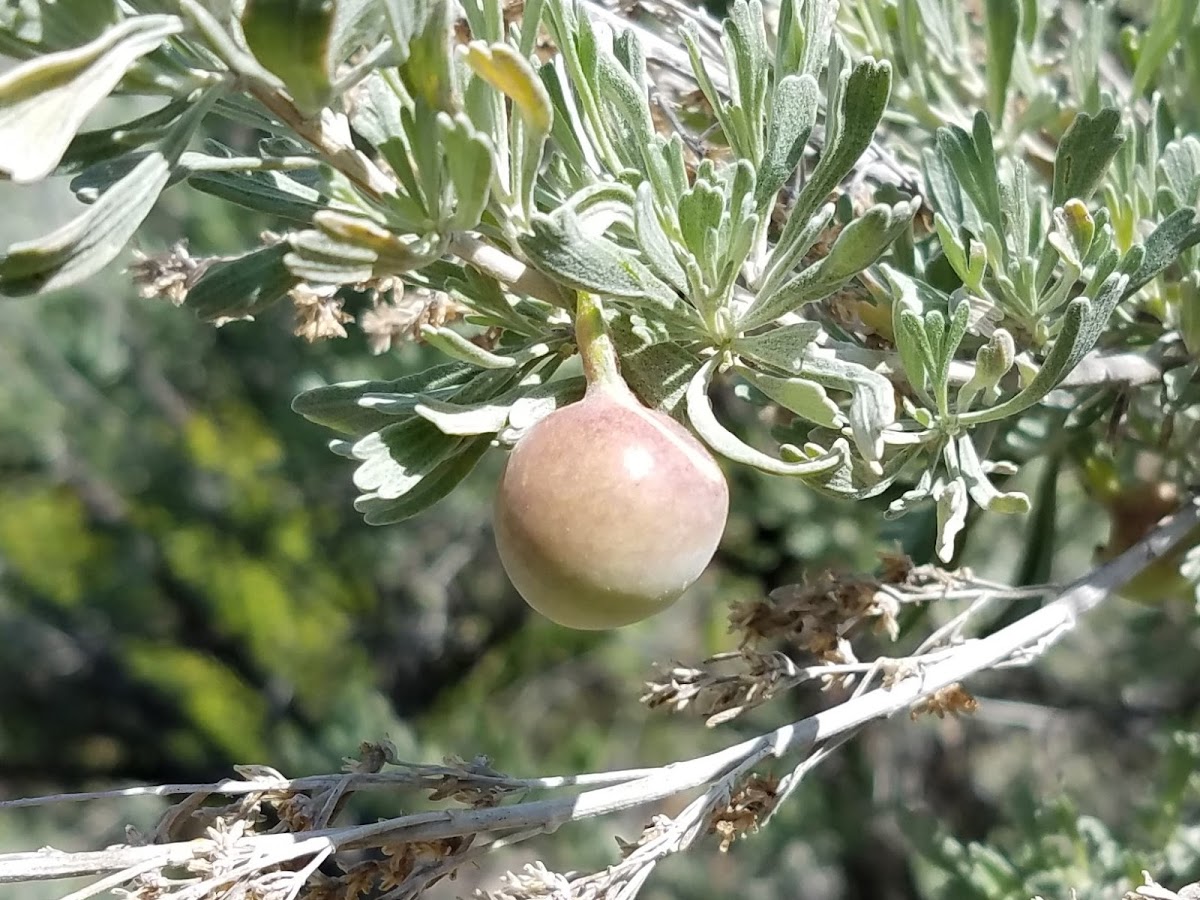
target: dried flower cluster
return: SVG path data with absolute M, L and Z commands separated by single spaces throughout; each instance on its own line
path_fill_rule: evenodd
M 696 667 L 675 665 L 660 673 L 660 680 L 646 682 L 646 692 L 640 699 L 649 708 L 667 707 L 676 712 L 689 708 L 706 718 L 706 725 L 713 727 L 728 722 L 748 710 L 766 703 L 778 693 L 795 685 L 803 676 L 790 658 L 780 651 L 760 652 L 744 648 L 738 651 L 713 656 Z M 731 673 L 723 670 L 730 666 L 735 669 Z
M 768 642 L 781 642 L 811 655 L 821 662 L 846 663 L 855 661 L 847 637 L 868 620 L 874 620 L 875 630 L 895 639 L 898 627 L 896 619 L 900 606 L 897 588 L 909 587 L 915 571 L 908 557 L 889 555 L 885 557 L 882 576 L 840 575 L 827 571 L 797 584 L 776 588 L 765 598 L 757 598 L 737 603 L 730 612 L 730 630 L 740 633 L 742 647 Z
M 725 808 L 718 811 L 710 821 L 710 830 L 719 836 L 721 852 L 728 852 L 734 841 L 740 837 L 756 832 L 760 824 L 774 808 L 778 798 L 779 780 L 772 776 L 752 775 L 736 789 Z
M 972 714 L 978 710 L 978 701 L 959 683 L 941 689 L 930 696 L 923 699 L 911 708 L 910 717 L 914 720 L 923 715 L 934 715 L 942 720 L 948 715 Z

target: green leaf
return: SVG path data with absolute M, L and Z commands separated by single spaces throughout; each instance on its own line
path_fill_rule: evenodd
M 767 212 L 779 191 L 795 171 L 801 159 L 816 118 L 818 91 L 816 79 L 808 75 L 801 76 L 789 75 L 781 80 L 771 98 L 773 103 L 762 162 L 757 168 L 756 207 L 762 213 Z
M 393 39 L 401 63 L 399 71 L 407 92 L 422 104 L 435 111 L 452 112 L 455 89 L 455 79 L 450 57 L 450 6 L 448 0 L 383 0 Z
M 387 426 L 362 438 L 353 445 L 350 453 L 361 462 L 354 474 L 353 482 L 360 492 L 384 500 L 394 500 L 406 494 L 419 485 L 422 479 L 459 446 L 462 438 L 444 434 L 433 424 L 417 416 Z
M 1167 269 L 1178 257 L 1180 253 L 1200 243 L 1200 220 L 1194 208 L 1189 207 L 1174 212 L 1161 221 L 1144 243 L 1142 252 L 1136 256 L 1139 263 L 1131 272 L 1125 296 L 1131 295 Z M 1131 252 L 1122 263 L 1122 269 L 1135 257 Z
M 222 148 L 221 155 L 209 157 L 196 153 L 185 153 L 180 160 L 180 168 L 191 186 L 203 192 L 242 207 L 294 222 L 308 224 L 315 214 L 330 206 L 329 198 L 318 189 L 295 178 L 285 172 L 272 170 L 250 171 L 214 171 L 207 168 L 207 162 L 231 157 L 233 153 Z M 210 150 L 216 142 L 209 142 Z
M 810 219 L 859 159 L 869 146 L 887 103 L 891 85 L 891 67 L 888 62 L 868 59 L 861 59 L 850 72 L 842 72 L 838 82 L 841 101 L 834 112 L 828 113 L 826 147 L 817 165 L 798 196 L 780 238 L 773 251 L 763 281 L 764 289 L 770 288 L 783 279 L 803 254 L 801 236 L 807 233 Z
M 292 250 L 285 258 L 287 265 L 298 277 L 314 283 L 333 284 L 353 284 L 365 282 L 381 276 L 403 273 L 433 261 L 440 254 L 436 246 L 422 240 L 406 241 L 371 220 L 327 209 L 314 214 L 313 221 L 317 228 L 292 234 L 289 239 Z
M 465 441 L 455 453 L 444 459 L 423 476 L 418 484 L 404 495 L 394 499 L 383 498 L 375 494 L 364 495 L 355 500 L 354 508 L 363 514 L 365 523 L 372 525 L 387 525 L 403 521 L 425 510 L 448 495 L 472 470 L 489 448 L 490 440 L 484 436 Z
M 887 378 L 859 364 L 840 359 L 826 351 L 820 355 L 813 353 L 805 358 L 801 374 L 814 382 L 851 393 L 851 400 L 848 415 L 851 431 L 860 454 L 870 462 L 877 462 L 883 457 L 884 447 L 883 432 L 896 421 L 895 389 Z
M 191 104 L 188 99 L 176 99 L 157 110 L 140 117 L 113 127 L 78 133 L 74 137 L 60 160 L 55 174 L 70 174 L 79 172 L 98 163 L 112 160 L 163 138 Z
M 653 273 L 682 293 L 687 290 L 687 277 L 675 254 L 674 245 L 664 230 L 654 204 L 653 189 L 648 181 L 638 186 L 634 208 L 635 232 L 639 245 Z
M 300 394 L 292 401 L 292 409 L 310 421 L 342 433 L 362 436 L 395 422 L 397 416 L 415 416 L 415 405 L 424 397 L 450 397 L 479 373 L 479 369 L 467 364 L 455 362 L 432 367 L 421 372 L 391 381 L 354 381 L 319 387 Z
M 1094 117 L 1085 112 L 1078 113 L 1060 141 L 1055 158 L 1053 182 L 1053 205 L 1061 206 L 1071 199 L 1088 200 L 1100 184 L 1113 158 L 1126 140 L 1121 131 L 1121 113 L 1113 107 L 1103 107 Z
M 1135 98 L 1143 96 L 1157 72 L 1180 37 L 1196 18 L 1197 0 L 1158 0 L 1151 25 L 1141 44 L 1133 77 L 1132 93 Z
M 185 303 L 204 321 L 252 316 L 281 299 L 297 284 L 297 280 L 284 263 L 289 247 L 282 243 L 251 252 L 233 260 L 218 262 L 209 267 L 188 291 Z
M 1027 514 L 1030 509 L 1030 503 L 1026 494 L 1019 492 L 1002 492 L 996 489 L 987 476 L 969 435 L 961 435 L 956 440 L 959 470 L 971 498 L 978 506 L 988 511 L 1006 514 Z
M 687 312 L 673 291 L 655 276 L 628 250 L 602 237 L 591 237 L 582 231 L 578 218 L 568 205 L 549 215 L 536 214 L 532 221 L 532 233 L 520 237 L 520 245 L 531 261 L 542 271 L 571 288 L 590 291 L 611 297 L 652 300 L 679 316 L 687 317 Z
M 993 119 L 998 123 L 1003 122 L 1008 85 L 1010 81 L 1020 22 L 1021 11 L 1017 0 L 986 0 L 987 71 L 989 111 Z
M 622 375 L 633 391 L 647 406 L 681 418 L 679 413 L 690 381 L 701 365 L 695 355 L 671 341 L 652 342 L 639 327 L 640 320 L 635 316 L 622 312 L 609 321 L 610 333 L 619 355 Z
M 94 275 L 117 256 L 149 213 L 169 179 L 171 167 L 166 157 L 157 151 L 148 155 L 128 174 L 110 188 L 84 213 L 54 232 L 40 239 L 14 244 L 0 261 L 0 292 L 12 296 L 44 293 L 72 286 Z
M 329 51 L 335 20 L 335 0 L 246 0 L 241 19 L 242 30 L 249 48 L 260 63 L 283 82 L 300 111 L 311 117 L 330 102 L 331 92 Z
M 357 50 L 375 48 L 384 37 L 386 19 L 383 5 L 376 0 L 336 0 L 327 58 L 331 72 L 336 71 L 336 67 L 350 58 Z
M 1061 320 L 1060 329 L 1053 346 L 1034 378 L 1019 393 L 997 405 L 986 409 L 961 414 L 958 421 L 966 427 L 1008 418 L 1037 403 L 1058 385 L 1096 343 L 1121 298 L 1127 295 L 1129 276 L 1125 274 L 1114 274 L 1105 281 L 1094 300 L 1079 297 L 1068 304 Z
M 923 201 L 918 197 L 895 205 L 879 204 L 848 224 L 838 235 L 828 254 L 818 263 L 806 269 L 772 293 L 760 293 L 739 319 L 738 327 L 747 330 L 763 325 L 806 304 L 825 297 L 880 258 L 907 227 Z
M 114 90 L 134 63 L 183 29 L 182 22 L 175 16 L 141 16 L 117 24 L 83 47 L 36 57 L 0 75 L 0 171 L 17 183 L 37 182 L 50 174 L 58 165 L 79 128 L 98 104 Z
M 536 343 L 523 348 L 516 357 L 495 354 L 472 342 L 452 328 L 423 325 L 421 329 L 421 336 L 428 343 L 455 359 L 486 369 L 512 369 L 525 362 L 546 355 L 550 352 L 550 345 L 543 343 Z
M 971 134 L 956 125 L 937 129 L 936 143 L 938 150 L 948 163 L 960 187 L 984 221 L 1001 234 L 1005 233 L 999 188 L 1000 179 L 995 158 L 991 128 L 986 114 L 981 111 L 975 115 Z
M 494 173 L 494 148 L 486 136 L 477 132 L 466 117 L 460 113 L 452 117 L 443 113 L 438 116 L 438 129 L 445 158 L 447 173 L 454 190 L 456 202 L 447 224 L 449 228 L 460 231 L 476 228 L 490 199 L 491 183 Z
M 732 349 L 738 354 L 783 371 L 795 374 L 800 372 L 810 344 L 821 334 L 821 326 L 815 322 L 797 322 L 775 328 L 760 334 L 736 338 Z
M 831 473 L 808 483 L 818 492 L 843 499 L 858 501 L 874 498 L 889 489 L 909 464 L 922 450 L 921 445 L 905 445 L 892 450 L 882 462 L 881 466 L 871 467 L 858 457 L 848 454 L 844 464 Z
M 532 386 L 525 386 L 492 399 L 472 404 L 462 404 L 430 397 L 422 398 L 413 409 L 417 415 L 433 424 L 445 434 L 462 436 L 497 434 L 510 425 L 516 432 L 524 431 L 559 407 L 582 397 L 585 387 L 584 379 L 579 376 Z
M 829 429 L 840 429 L 844 424 L 838 405 L 829 398 L 824 388 L 818 383 L 802 378 L 779 378 L 742 367 L 738 371 L 751 384 L 770 399 L 806 420 Z
M 936 555 L 943 563 L 948 562 L 953 558 L 955 541 L 965 525 L 969 506 L 965 484 L 957 478 L 947 482 L 942 482 L 934 487 L 933 494 L 936 506 L 937 531 L 936 536 Z
M 714 415 L 708 395 L 708 387 L 718 361 L 714 356 L 704 363 L 691 380 L 686 393 L 686 405 L 688 420 L 697 433 L 714 451 L 730 460 L 772 474 L 814 478 L 833 471 L 843 462 L 847 449 L 844 442 L 839 442 L 831 450 L 791 463 L 768 455 L 744 443 L 718 421 Z

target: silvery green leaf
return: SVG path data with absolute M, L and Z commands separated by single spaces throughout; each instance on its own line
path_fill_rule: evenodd
M 1096 233 L 1096 222 L 1081 201 L 1073 199 L 1053 211 L 1055 230 L 1048 237 L 1068 265 L 1077 270 L 1082 269 L 1091 249 Z M 1055 235 L 1059 236 L 1055 243 Z
M 923 202 L 919 196 L 893 205 L 881 204 L 871 207 L 861 216 L 853 220 L 842 229 L 826 257 L 820 262 L 823 280 L 834 282 L 843 282 L 864 269 L 879 258 L 902 231 L 906 229 Z
M 372 525 L 393 524 L 407 519 L 425 510 L 448 495 L 472 470 L 490 446 L 490 438 L 483 436 L 462 440 L 456 451 L 444 458 L 403 495 L 393 499 L 383 497 L 373 492 L 362 495 L 354 503 L 355 509 L 363 514 L 365 523 Z
M 535 214 L 532 221 L 532 233 L 520 237 L 521 247 L 538 268 L 567 286 L 612 297 L 650 300 L 686 322 L 692 316 L 668 285 L 659 280 L 630 251 L 604 238 L 587 236 L 583 231 L 574 212 L 567 206 L 550 215 Z
M 618 223 L 632 230 L 634 226 L 634 208 L 636 197 L 634 191 L 625 184 L 614 182 L 600 182 L 582 188 L 570 197 L 569 204 L 584 233 L 593 236 L 602 236 L 609 228 Z
M 528 61 L 513 48 L 501 42 L 489 45 L 474 40 L 467 50 L 466 61 L 473 71 L 509 99 L 519 114 L 519 121 L 513 124 L 519 133 L 513 145 L 511 186 L 526 215 L 534 210 L 534 189 L 545 143 L 553 125 L 553 104 L 544 84 L 533 70 Z
M 115 25 L 84 46 L 33 58 L 0 75 L 0 170 L 16 183 L 41 181 L 57 167 L 73 137 L 96 106 L 115 89 L 132 65 L 184 27 L 176 16 L 154 16 L 133 17 Z
M 1122 261 L 1121 270 L 1130 276 L 1125 291 L 1125 296 L 1131 295 L 1167 269 L 1183 251 L 1200 244 L 1200 220 L 1194 208 L 1183 208 L 1162 219 L 1141 248 L 1134 247 Z
M 1002 234 L 1004 228 L 999 187 L 1000 181 L 994 151 L 991 127 L 987 115 L 980 111 L 974 117 L 972 133 L 954 125 L 938 128 L 936 139 L 937 148 L 948 164 L 962 192 L 982 218 L 982 222 Z M 977 237 L 985 237 L 981 232 Z
M 655 132 L 649 109 L 646 90 L 640 88 L 632 76 L 609 53 L 600 53 L 597 58 L 597 79 L 595 86 L 605 125 L 614 148 L 625 165 L 648 176 L 650 167 L 646 156 Z
M 887 378 L 861 365 L 843 360 L 831 355 L 814 353 L 805 358 L 801 375 L 826 386 L 850 392 L 852 396 L 848 416 L 855 443 L 861 455 L 870 462 L 877 462 L 882 458 L 884 450 L 883 431 L 896 421 L 895 389 Z
M 72 139 L 58 164 L 55 174 L 74 174 L 101 162 L 108 161 L 123 156 L 148 144 L 164 138 L 191 104 L 188 99 L 182 98 L 171 101 L 161 108 L 145 115 L 112 127 L 77 133 Z
M 672 242 L 663 229 L 655 207 L 651 185 L 647 181 L 638 186 L 635 204 L 635 231 L 640 249 L 645 255 L 649 266 L 656 275 L 682 293 L 687 290 L 687 279 L 683 269 L 675 255 Z
M 331 100 L 329 48 L 335 23 L 335 4 L 324 0 L 246 0 L 239 20 L 246 44 L 260 64 L 283 82 L 297 107 L 308 116 L 314 115 Z
M 359 49 L 376 47 L 384 38 L 385 18 L 383 7 L 375 0 L 339 0 L 335 4 L 333 28 L 330 38 L 329 59 L 335 66 L 347 60 Z
M 826 428 L 836 430 L 841 428 L 845 422 L 836 403 L 830 400 L 823 387 L 815 382 L 802 378 L 780 378 L 760 373 L 745 367 L 740 367 L 737 372 L 770 399 L 806 420 Z
M 1022 492 L 1000 492 L 992 484 L 984 470 L 973 443 L 969 435 L 962 435 L 956 439 L 958 467 L 971 498 L 979 507 L 990 512 L 1009 514 L 1027 514 L 1030 509 L 1029 497 Z
M 185 153 L 180 159 L 180 166 L 190 185 L 201 191 L 243 207 L 295 222 L 308 223 L 316 212 L 329 207 L 329 198 L 316 188 L 306 184 L 281 171 L 205 171 L 206 156 L 195 153 Z M 222 157 L 211 157 L 218 160 Z
M 1123 275 L 1110 275 L 1094 299 L 1078 298 L 1069 303 L 1062 318 L 1059 333 L 1050 352 L 1035 375 L 1018 394 L 993 407 L 960 415 L 959 420 L 964 425 L 974 425 L 1006 418 L 1020 412 L 1038 402 L 1058 384 L 1096 343 L 1117 304 L 1126 293 L 1129 276 Z
M 920 205 L 920 197 L 891 206 L 884 204 L 876 205 L 842 229 L 829 252 L 820 262 L 809 267 L 773 292 L 766 286 L 743 314 L 737 325 L 742 329 L 756 328 L 800 307 L 829 295 L 879 258 L 908 226 Z
M 438 116 L 438 128 L 449 180 L 454 190 L 455 202 L 446 225 L 453 230 L 467 230 L 477 227 L 489 202 L 491 183 L 494 172 L 494 148 L 487 136 L 476 131 L 464 115 L 458 114 L 452 117 L 444 113 Z
M 12 245 L 0 261 L 0 292 L 12 296 L 43 293 L 72 286 L 92 276 L 115 258 L 151 210 L 170 177 L 170 163 L 161 153 L 155 152 L 148 155 L 127 175 L 110 188 L 80 216 L 45 237 Z
M 661 335 L 648 335 L 645 328 L 639 328 L 635 317 L 624 312 L 613 317 L 609 324 L 611 336 L 620 356 L 622 375 L 633 391 L 646 405 L 680 418 L 679 412 L 689 384 L 701 364 L 697 357 L 674 342 L 661 339 Z
M 821 333 L 820 323 L 806 321 L 788 324 L 774 328 L 760 334 L 740 337 L 734 341 L 733 348 L 736 353 L 786 372 L 797 374 L 801 371 L 802 365 L 810 345 Z
M 957 407 L 960 411 L 966 411 L 975 397 L 982 393 L 986 396 L 995 393 L 999 382 L 1013 366 L 1015 359 L 1015 347 L 1013 339 L 1008 331 L 998 327 L 993 333 L 988 343 L 978 349 L 976 357 L 975 370 L 972 376 L 960 389 L 957 400 Z
M 882 264 L 881 269 L 891 289 L 892 302 L 892 326 L 903 367 L 910 382 L 921 394 L 941 369 L 939 358 L 925 331 L 925 317 L 930 312 L 946 313 L 950 310 L 951 298 L 922 280 L 915 279 L 887 264 Z
M 1186 135 L 1180 139 L 1171 141 L 1164 150 L 1157 165 L 1157 174 L 1160 185 L 1158 192 L 1161 199 L 1165 192 L 1172 198 L 1174 208 L 1195 206 L 1200 189 L 1200 141 L 1193 135 Z
M 420 333 L 425 341 L 453 358 L 484 369 L 511 369 L 547 355 L 551 350 L 550 345 L 543 343 L 534 343 L 524 347 L 512 356 L 493 353 L 468 339 L 460 333 L 449 327 L 442 326 L 422 325 Z
M 710 236 L 715 236 L 724 208 L 724 196 L 718 187 L 698 177 L 692 188 L 684 193 L 679 202 L 678 217 L 681 236 L 685 244 L 702 267 L 713 264 L 718 250 Z
M 934 487 L 934 477 L 932 469 L 927 468 L 921 474 L 916 485 L 891 502 L 884 514 L 885 519 L 894 520 L 908 514 L 914 508 L 931 497 Z
M 458 362 L 435 366 L 418 373 L 391 381 L 354 381 L 319 387 L 299 394 L 292 402 L 292 409 L 310 421 L 346 434 L 362 436 L 395 422 L 397 416 L 415 416 L 413 409 L 421 396 L 450 397 L 479 373 L 475 367 Z
M 816 118 L 818 86 L 815 78 L 809 75 L 800 76 L 788 75 L 782 79 L 772 95 L 772 106 L 763 158 L 757 169 L 756 208 L 765 214 L 773 203 L 777 193 L 794 173 L 801 159 Z
M 546 331 L 548 311 L 538 302 L 517 298 L 506 292 L 495 278 L 483 274 L 471 266 L 467 266 L 447 280 L 442 288 L 454 294 L 479 315 L 510 332 L 529 337 L 543 335 Z
M 712 81 L 700 46 L 699 29 L 694 22 L 686 21 L 681 30 L 681 35 L 688 53 L 692 71 L 701 90 L 712 109 L 715 118 L 730 145 L 736 147 L 739 139 L 737 123 L 731 115 L 728 102 Z
M 786 73 L 796 72 L 818 78 L 825 67 L 829 52 L 829 46 L 839 5 L 838 0 L 810 0 L 798 3 L 788 0 L 779 5 L 779 22 L 777 30 L 775 65 L 775 76 L 780 79 Z
M 647 76 L 645 52 L 637 35 L 632 29 L 626 29 L 615 35 L 613 41 L 613 53 L 614 57 L 631 77 L 639 94 L 646 95 L 651 87 Z M 529 11 L 527 6 L 526 11 L 526 17 Z
M 686 393 L 687 419 L 703 441 L 717 453 L 734 462 L 750 466 L 770 474 L 815 478 L 832 471 L 844 462 L 846 450 L 844 444 L 821 455 L 790 463 L 768 455 L 744 443 L 718 421 L 714 415 L 708 395 L 708 388 L 718 360 L 715 356 L 704 363 L 692 378 Z
M 369 281 L 380 276 L 403 273 L 431 262 L 440 255 L 440 244 L 418 239 L 404 239 L 378 224 L 363 217 L 326 209 L 314 214 L 312 222 L 317 227 L 289 235 L 291 250 L 285 258 L 287 265 L 299 277 L 315 284 L 355 284 Z
M 1068 199 L 1088 200 L 1101 182 L 1113 158 L 1126 140 L 1121 131 L 1121 114 L 1114 107 L 1105 107 L 1093 116 L 1085 112 L 1079 112 L 1060 140 L 1055 158 L 1053 182 L 1053 203 L 1056 207 L 1064 205 Z
M 185 304 L 202 320 L 210 322 L 228 318 L 240 318 L 254 315 L 281 299 L 296 285 L 297 281 L 283 261 L 289 247 L 281 243 L 253 251 L 232 260 L 218 262 L 207 268 L 187 293 Z
M 912 460 L 922 452 L 922 447 L 915 444 L 892 449 L 883 460 L 881 470 L 873 470 L 869 464 L 852 454 L 847 454 L 844 464 L 830 474 L 809 483 L 819 492 L 844 499 L 859 501 L 876 497 L 890 488 Z
M 586 382 L 581 376 L 575 376 L 550 382 L 526 392 L 512 403 L 505 428 L 500 435 L 501 443 L 514 443 L 535 424 L 557 409 L 581 399 L 586 389 Z
M 732 96 L 729 108 L 729 115 L 735 130 L 728 138 L 740 158 L 757 161 L 762 154 L 761 128 L 766 116 L 766 105 L 765 101 L 769 68 L 762 6 L 759 0 L 735 0 L 722 26 L 721 43 L 726 62 Z
M 841 102 L 837 108 L 828 111 L 826 147 L 817 165 L 797 197 L 787 223 L 771 256 L 764 282 L 768 284 L 783 277 L 802 256 L 799 239 L 806 231 L 810 219 L 836 186 L 845 177 L 869 146 L 887 103 L 891 85 L 891 65 L 887 62 L 866 58 L 859 61 L 850 72 L 843 72 L 838 79 Z
M 511 398 L 500 397 L 493 400 L 467 406 L 424 396 L 414 407 L 414 412 L 423 419 L 434 425 L 442 434 L 460 436 L 491 434 L 499 433 L 507 421 L 511 406 Z
M 70 180 L 69 187 L 79 202 L 88 205 L 95 203 L 102 195 L 136 168 L 139 164 L 156 151 L 150 150 L 139 150 L 132 153 L 99 162 L 82 170 Z M 163 190 L 182 180 L 183 173 L 175 166 Z
M 1006 105 L 1007 92 L 1016 48 L 1021 11 L 1017 0 L 985 0 L 987 52 L 988 105 L 991 116 L 998 122 L 1002 122 Z
M 937 525 L 936 546 L 937 557 L 943 562 L 948 562 L 953 558 L 955 540 L 965 525 L 968 508 L 967 492 L 962 480 L 954 479 L 947 482 L 943 481 L 935 485 L 932 493 L 936 504 Z
M 398 58 L 400 75 L 410 96 L 419 99 L 433 111 L 451 111 L 455 85 L 454 71 L 450 60 L 450 46 L 446 38 L 451 26 L 451 4 L 446 0 L 383 0 L 384 9 L 394 47 L 399 49 Z
M 461 441 L 459 437 L 442 433 L 436 425 L 422 418 L 412 417 L 386 426 L 377 432 L 372 432 L 355 443 L 351 453 L 361 462 L 353 477 L 354 484 L 362 493 L 371 493 L 381 499 L 390 500 L 402 496 L 413 488 L 440 462 L 454 451 Z

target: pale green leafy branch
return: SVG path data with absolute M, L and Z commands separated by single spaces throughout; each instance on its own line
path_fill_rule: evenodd
M 367 295 L 386 308 L 406 289 L 444 295 L 462 315 L 413 319 L 408 332 L 442 350 L 452 362 L 394 382 L 334 385 L 297 397 L 295 409 L 343 434 L 332 447 L 357 463 L 358 507 L 371 523 L 399 522 L 447 495 L 492 446 L 510 444 L 539 417 L 579 397 L 581 383 L 571 371 L 573 291 L 602 295 L 627 379 L 645 401 L 675 414 L 724 458 L 849 499 L 879 496 L 902 479 L 911 487 L 890 505 L 894 515 L 928 501 L 937 506 L 939 556 L 949 559 L 972 504 L 991 512 L 1024 513 L 1030 501 L 993 483 L 1013 466 L 988 458 L 997 432 L 1060 388 L 1075 368 L 1147 307 L 1167 325 L 1152 354 L 1169 362 L 1179 341 L 1193 356 L 1200 341 L 1195 211 L 1200 185 L 1200 144 L 1188 135 L 1160 142 L 1170 98 L 1142 96 L 1172 51 L 1171 28 L 1193 20 L 1172 3 L 1151 23 L 1126 83 L 1105 83 L 1108 17 L 1094 4 L 1084 15 L 1081 51 L 1064 86 L 1043 73 L 1069 37 L 1052 3 L 989 0 L 980 24 L 950 0 L 852 3 L 785 0 L 767 16 L 759 0 L 738 0 L 718 32 L 693 22 L 677 49 L 702 97 L 701 125 L 664 127 L 655 114 L 662 92 L 642 28 L 623 29 L 577 0 L 530 1 L 514 22 L 497 0 L 396 2 L 203 3 L 198 0 L 63 0 L 5 7 L 4 50 L 23 60 L 0 80 L 0 170 L 19 183 L 67 173 L 86 211 L 49 236 L 12 245 L 0 262 L 0 291 L 17 296 L 74 286 L 117 258 L 163 192 L 179 182 L 273 216 L 289 230 L 240 256 L 190 269 L 185 302 L 210 321 L 247 319 L 287 296 L 307 312 L 309 337 L 345 334 L 346 304 Z M 769 451 L 717 416 L 709 395 L 729 383 L 750 407 L 774 405 L 793 416 Z M 166 97 L 162 108 L 115 128 L 78 131 L 112 91 Z M 239 120 L 264 135 L 253 149 L 190 142 L 209 116 Z M 882 141 L 919 179 L 889 179 L 864 163 Z M 870 359 L 880 344 L 892 354 L 887 366 Z

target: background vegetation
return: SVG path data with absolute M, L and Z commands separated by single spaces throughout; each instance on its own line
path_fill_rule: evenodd
M 692 660 L 732 647 L 725 623 L 729 604 L 823 570 L 871 570 L 878 550 L 897 545 L 920 563 L 933 559 L 931 514 L 884 522 L 879 504 L 834 502 L 786 479 L 733 471 L 731 524 L 712 570 L 687 602 L 644 624 L 612 634 L 581 634 L 555 627 L 531 614 L 509 586 L 494 555 L 487 512 L 498 460 L 489 459 L 451 499 L 403 525 L 371 529 L 353 512 L 348 463 L 325 450 L 326 434 L 290 411 L 291 397 L 309 386 L 353 378 L 393 378 L 419 367 L 424 349 L 411 343 L 374 357 L 361 336 L 309 345 L 297 338 L 286 306 L 216 330 L 160 300 L 139 299 L 127 275 L 114 267 L 85 286 L 42 300 L 4 305 L 0 344 L 0 798 L 128 783 L 217 780 L 239 763 L 267 763 L 290 775 L 333 771 L 366 740 L 390 739 L 405 760 L 486 754 L 499 771 L 533 775 L 652 764 L 721 746 L 844 697 L 839 690 L 804 689 L 731 725 L 707 731 L 698 717 L 646 710 L 636 700 L 653 661 Z M 1200 880 L 1197 765 L 1200 755 L 1200 632 L 1192 605 L 1143 606 L 1115 600 L 1034 668 L 989 676 L 977 685 L 981 708 L 972 718 L 878 723 L 825 764 L 765 830 L 719 855 L 714 841 L 665 865 L 644 896 L 885 900 L 914 897 L 1119 896 L 1146 868 L 1167 885 Z M 1054 456 L 1021 471 L 1038 519 L 972 515 L 958 564 L 1012 584 L 1071 579 L 1087 570 L 1108 533 L 1104 512 Z M 133 801 L 0 813 L 0 849 L 98 846 L 120 838 L 126 821 L 152 823 L 160 805 Z M 196 256 L 238 252 L 274 223 L 203 195 L 167 193 L 137 242 L 149 254 L 183 236 Z M 572 827 L 438 888 L 451 897 L 537 854 L 553 867 L 602 867 L 614 856 L 611 820 Z M 32 191 L 0 187 L 0 244 L 44 233 L 74 204 L 58 184 Z M 355 799 L 361 820 L 395 811 L 387 794 Z M 629 815 L 617 825 L 631 839 L 645 822 Z M 933 606 L 922 630 L 958 610 Z M 19 897 L 51 896 L 39 888 L 20 887 Z

